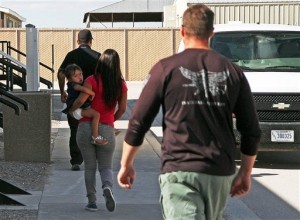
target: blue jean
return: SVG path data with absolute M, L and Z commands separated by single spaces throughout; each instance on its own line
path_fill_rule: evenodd
M 101 146 L 91 144 L 92 131 L 90 122 L 80 122 L 78 128 L 76 138 L 77 136 L 77 143 L 82 154 L 84 162 L 85 183 L 88 200 L 89 203 L 95 203 L 97 199 L 96 196 L 96 172 L 98 168 L 100 175 L 102 184 L 102 188 L 107 187 L 113 188 L 113 182 L 112 161 L 115 148 L 115 143 L 114 128 L 108 125 L 103 124 L 99 124 L 99 132 L 103 137 L 107 139 L 108 144 Z

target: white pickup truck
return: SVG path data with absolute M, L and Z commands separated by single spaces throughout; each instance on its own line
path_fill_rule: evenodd
M 256 106 L 262 132 L 260 150 L 300 150 L 300 26 L 265 24 L 258 24 L 231 23 L 215 25 L 214 35 L 210 42 L 211 48 L 226 56 L 243 69 L 251 87 Z M 239 141 L 239 136 L 237 131 L 235 131 L 237 142 Z

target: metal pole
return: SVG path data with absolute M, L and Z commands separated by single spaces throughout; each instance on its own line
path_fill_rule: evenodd
M 27 25 L 26 26 L 26 73 L 27 91 L 38 91 L 40 82 L 39 77 L 39 67 L 38 46 L 38 41 L 37 30 L 34 25 L 30 24 L 29 24 Z
M 52 47 L 52 69 L 54 70 L 54 45 L 53 43 L 51 49 Z M 52 73 L 52 91 L 54 91 L 54 71 Z

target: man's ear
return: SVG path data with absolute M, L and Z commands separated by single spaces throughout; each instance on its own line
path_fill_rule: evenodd
M 185 34 L 183 24 L 180 29 L 181 37 L 184 37 Z

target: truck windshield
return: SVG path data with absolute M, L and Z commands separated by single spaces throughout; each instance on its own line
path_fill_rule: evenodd
M 247 31 L 248 32 L 216 32 L 211 41 L 211 48 L 225 56 L 241 67 L 243 69 L 249 71 L 262 70 L 270 71 L 270 69 L 277 71 L 291 71 L 300 70 L 300 32 L 286 32 L 282 31 L 278 32 L 272 31 L 255 31 L 251 32 Z

